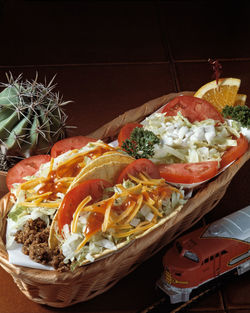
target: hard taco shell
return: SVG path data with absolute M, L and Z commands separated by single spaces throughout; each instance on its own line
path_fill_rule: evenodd
M 72 189 L 82 182 L 89 179 L 97 178 L 101 178 L 106 180 L 113 184 L 115 183 L 117 176 L 121 171 L 124 168 L 135 159 L 121 152 L 108 152 L 97 158 L 92 161 L 82 169 L 80 173 L 76 176 L 69 188 L 68 191 Z

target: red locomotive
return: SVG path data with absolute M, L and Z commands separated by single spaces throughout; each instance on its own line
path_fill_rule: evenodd
M 165 293 L 169 295 L 171 303 L 184 302 L 189 300 L 190 294 L 194 289 L 207 282 L 225 273 L 233 270 L 237 270 L 238 275 L 250 270 L 250 206 L 247 207 L 231 214 L 211 224 L 198 229 L 179 238 L 174 242 L 174 246 L 167 251 L 163 259 L 164 272 L 157 284 Z

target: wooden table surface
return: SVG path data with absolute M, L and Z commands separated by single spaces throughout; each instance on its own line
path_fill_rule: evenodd
M 68 125 L 78 126 L 71 129 L 69 135 L 86 135 L 127 110 L 134 108 L 152 99 L 168 93 L 189 90 L 196 90 L 206 82 L 213 80 L 211 67 L 207 60 L 211 58 L 220 60 L 223 69 L 222 77 L 236 77 L 241 79 L 240 92 L 250 96 L 250 41 L 249 2 L 245 1 L 230 2 L 198 1 L 70 1 L 0 0 L 1 47 L 0 52 L 0 82 L 6 82 L 5 73 L 10 71 L 15 75 L 22 73 L 24 78 L 33 79 L 37 70 L 41 81 L 50 79 L 56 74 L 57 87 L 64 99 L 74 101 L 65 107 L 68 117 Z M 106 312 L 128 313 L 141 312 L 156 303 L 162 296 L 154 286 L 162 271 L 161 261 L 165 250 L 163 249 L 105 293 L 87 302 L 77 304 L 69 308 L 57 309 L 37 304 L 26 298 L 18 288 L 10 276 L 0 267 L 1 290 L 0 297 L 0 313 L 91 312 Z M 243 313 L 250 312 L 250 273 L 246 273 L 237 279 L 228 280 L 220 287 L 188 306 L 185 312 L 212 312 Z M 250 204 L 250 164 L 248 161 L 233 179 L 225 195 L 218 205 L 205 217 L 205 221 L 209 222 Z M 163 308 L 157 308 L 153 312 L 169 312 L 172 308 L 166 304 Z

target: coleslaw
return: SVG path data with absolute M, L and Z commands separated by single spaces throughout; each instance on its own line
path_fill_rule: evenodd
M 155 153 L 151 159 L 155 164 L 187 163 L 191 163 L 207 161 L 217 161 L 219 163 L 223 154 L 229 147 L 237 145 L 237 140 L 234 138 L 240 138 L 241 129 L 240 124 L 235 121 L 231 122 L 227 121 L 223 123 L 210 119 L 192 123 L 179 112 L 178 112 L 176 116 L 167 116 L 163 113 L 156 112 L 145 119 L 142 123 L 144 129 L 151 131 L 160 138 L 160 143 L 154 145 Z

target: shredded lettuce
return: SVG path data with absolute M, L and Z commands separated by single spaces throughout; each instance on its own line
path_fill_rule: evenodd
M 23 206 L 16 205 L 13 209 L 9 212 L 8 217 L 14 221 L 17 222 L 20 217 L 26 215 L 27 213 L 27 208 Z
M 115 229 L 111 228 L 108 229 L 104 232 L 100 231 L 93 235 L 86 244 L 82 247 L 80 251 L 77 251 L 77 247 L 84 238 L 84 230 L 87 224 L 87 220 L 90 213 L 82 211 L 81 215 L 77 222 L 77 233 L 73 233 L 67 231 L 66 239 L 61 239 L 61 247 L 65 258 L 64 262 L 66 263 L 70 260 L 72 262 L 71 269 L 74 269 L 85 260 L 87 260 L 91 262 L 95 260 L 96 256 L 106 250 L 115 250 L 120 242 L 127 242 L 134 238 L 134 235 L 129 235 L 124 238 L 117 238 L 115 235 Z M 170 198 L 168 196 L 164 199 L 162 199 L 162 203 L 160 211 L 163 217 L 168 215 L 178 206 L 185 203 L 184 194 L 184 190 L 173 192 Z M 130 222 L 130 226 L 136 227 L 140 223 L 146 221 L 152 221 L 155 215 L 154 215 L 152 210 L 147 204 L 143 204 L 141 208 Z M 129 180 L 123 182 L 123 188 L 130 188 L 135 185 L 134 183 Z M 117 199 L 117 205 L 122 205 L 123 201 L 126 201 L 126 197 L 121 197 Z

